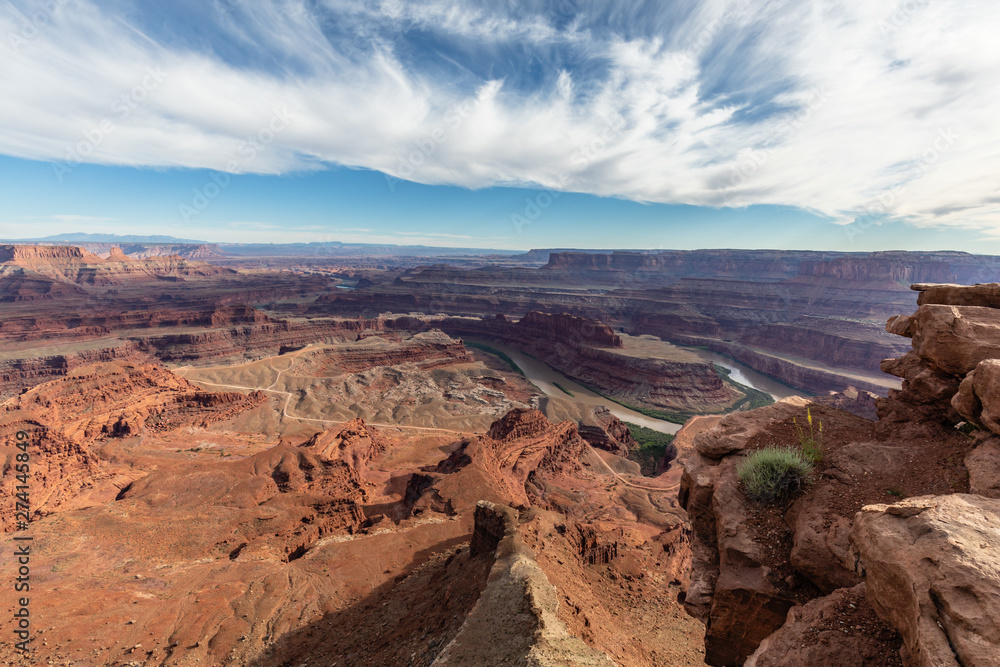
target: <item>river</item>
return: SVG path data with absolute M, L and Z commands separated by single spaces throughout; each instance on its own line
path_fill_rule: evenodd
M 730 370 L 730 378 L 737 382 L 767 393 L 777 400 L 791 396 L 804 395 L 801 391 L 781 383 L 770 377 L 762 374 L 728 357 L 706 350 L 690 348 L 681 348 L 697 355 L 704 360 L 718 365 Z
M 593 392 L 570 379 L 543 362 L 527 355 L 504 343 L 466 338 L 467 342 L 480 343 L 501 351 L 511 358 L 523 372 L 526 378 L 546 395 L 589 405 L 602 405 L 619 419 L 665 433 L 674 434 L 681 429 L 681 425 L 650 417 L 625 407 Z M 717 364 L 730 370 L 730 377 L 735 381 L 770 394 L 775 400 L 798 394 L 795 390 L 755 371 L 729 358 L 706 350 L 689 349 L 706 361 Z M 561 390 L 555 383 L 573 393 L 572 397 Z
M 589 390 L 563 375 L 543 362 L 528 356 L 514 348 L 499 342 L 471 339 L 465 338 L 469 342 L 480 343 L 501 351 L 511 358 L 522 371 L 527 379 L 546 395 L 589 405 L 602 405 L 620 419 L 664 433 L 674 434 L 680 429 L 681 425 L 650 417 L 629 409 Z M 573 393 L 572 397 L 556 387 L 556 383 Z

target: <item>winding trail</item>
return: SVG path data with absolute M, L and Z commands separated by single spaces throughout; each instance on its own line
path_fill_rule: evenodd
M 617 481 L 629 487 L 647 491 L 660 493 L 676 491 L 679 486 L 679 482 L 673 484 L 665 487 L 653 487 L 636 484 L 628 481 L 607 464 L 596 449 L 588 443 L 588 446 L 596 459 L 598 459 L 607 473 L 615 477 Z
M 288 419 L 334 425 L 344 424 L 351 420 L 331 420 L 301 417 L 288 412 L 289 403 L 294 394 L 273 388 L 280 380 L 282 375 L 292 369 L 298 356 L 319 345 L 309 345 L 287 355 L 290 360 L 288 367 L 280 370 L 273 367 L 273 359 L 268 360 L 267 366 L 277 374 L 273 382 L 266 388 L 241 385 L 215 383 L 198 379 L 188 380 L 194 383 L 215 387 L 272 393 L 285 396 L 285 400 L 282 409 L 282 415 Z M 650 492 L 659 493 L 675 492 L 679 485 L 679 482 L 666 487 L 652 487 L 630 482 L 607 464 L 596 449 L 588 443 L 587 447 L 606 473 L 614 477 L 617 482 L 628 487 Z M 474 435 L 467 431 L 459 431 L 450 429 L 370 422 L 365 421 L 368 425 L 385 428 L 408 429 L 412 430 L 453 434 L 465 436 Z M 184 366 L 175 368 L 174 372 L 186 379 L 186 373 L 191 370 L 207 370 L 232 369 L 230 364 L 208 367 L 198 367 Z

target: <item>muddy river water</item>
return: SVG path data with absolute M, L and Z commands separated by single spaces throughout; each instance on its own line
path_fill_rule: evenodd
M 603 406 L 620 419 L 661 432 L 673 434 L 679 430 L 681 425 L 650 417 L 629 409 L 591 391 L 566 377 L 543 362 L 502 343 L 492 341 L 465 339 L 471 342 L 478 342 L 503 352 L 513 360 L 533 384 L 546 395 L 585 404 Z M 706 361 L 717 364 L 730 370 L 730 377 L 737 382 L 768 393 L 776 400 L 801 393 L 796 390 L 754 371 L 748 367 L 733 360 L 709 351 L 692 349 L 691 351 Z M 556 383 L 573 394 L 572 398 L 558 387 Z

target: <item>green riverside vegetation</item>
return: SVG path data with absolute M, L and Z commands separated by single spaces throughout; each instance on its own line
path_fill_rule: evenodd
M 639 445 L 630 452 L 629 459 L 639 464 L 643 475 L 652 476 L 655 472 L 658 464 L 672 444 L 674 438 L 672 434 L 663 433 L 652 429 L 631 423 L 624 422 Z
M 571 397 L 572 397 L 576 396 L 570 391 L 558 383 L 556 382 L 551 383 L 557 388 L 563 392 Z
M 743 393 L 744 397 L 740 399 L 727 409 L 726 412 L 730 412 L 742 409 L 750 410 L 773 404 L 775 401 L 771 395 L 738 382 L 731 378 L 731 370 L 722 366 L 717 364 L 712 364 L 716 371 L 722 379 L 730 384 Z

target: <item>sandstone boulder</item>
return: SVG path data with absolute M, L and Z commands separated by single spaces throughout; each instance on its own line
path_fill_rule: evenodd
M 909 329 L 912 333 L 914 351 L 934 368 L 943 372 L 960 377 L 972 371 L 982 360 L 1000 357 L 1000 317 L 995 309 L 978 306 L 957 306 L 933 304 L 920 306 L 911 318 Z
M 963 380 L 956 395 L 951 400 L 952 407 L 962 416 L 987 428 L 994 433 L 1000 433 L 1000 359 L 986 359 L 980 363 Z
M 1000 501 L 967 494 L 910 498 L 895 505 L 867 505 L 856 517 L 850 536 L 858 557 L 858 567 L 868 587 L 868 597 L 877 613 L 899 631 L 903 638 L 908 664 L 924 666 L 977 666 L 996 665 L 1000 650 Z
M 790 609 L 784 626 L 765 639 L 745 663 L 743 667 L 796 667 L 800 666 L 845 667 L 883 667 L 894 658 L 895 643 L 884 628 L 871 628 L 871 609 L 865 600 L 865 583 L 849 588 L 840 588 L 829 595 Z
M 797 396 L 783 399 L 772 405 L 752 411 L 731 413 L 725 417 L 714 427 L 698 434 L 694 440 L 694 446 L 698 453 L 712 459 L 718 459 L 743 449 L 750 438 L 765 429 L 769 423 L 789 419 L 801 412 L 801 408 L 809 404 L 807 399 Z
M 793 544 L 790 557 L 792 566 L 822 591 L 829 592 L 842 587 L 851 587 L 859 582 L 858 576 L 847 567 L 850 551 L 849 536 L 851 521 L 828 510 L 833 489 L 828 485 L 819 489 L 816 493 L 804 496 L 793 505 L 786 518 L 793 531 Z
M 946 404 L 959 388 L 960 378 L 931 368 L 913 351 L 897 359 L 885 360 L 881 365 L 882 371 L 904 379 L 903 388 L 907 401 L 915 406 L 935 406 L 940 408 L 942 403 Z
M 1000 438 L 990 438 L 974 449 L 965 459 L 965 464 L 969 474 L 969 485 L 971 493 L 991 498 L 1000 498 Z

